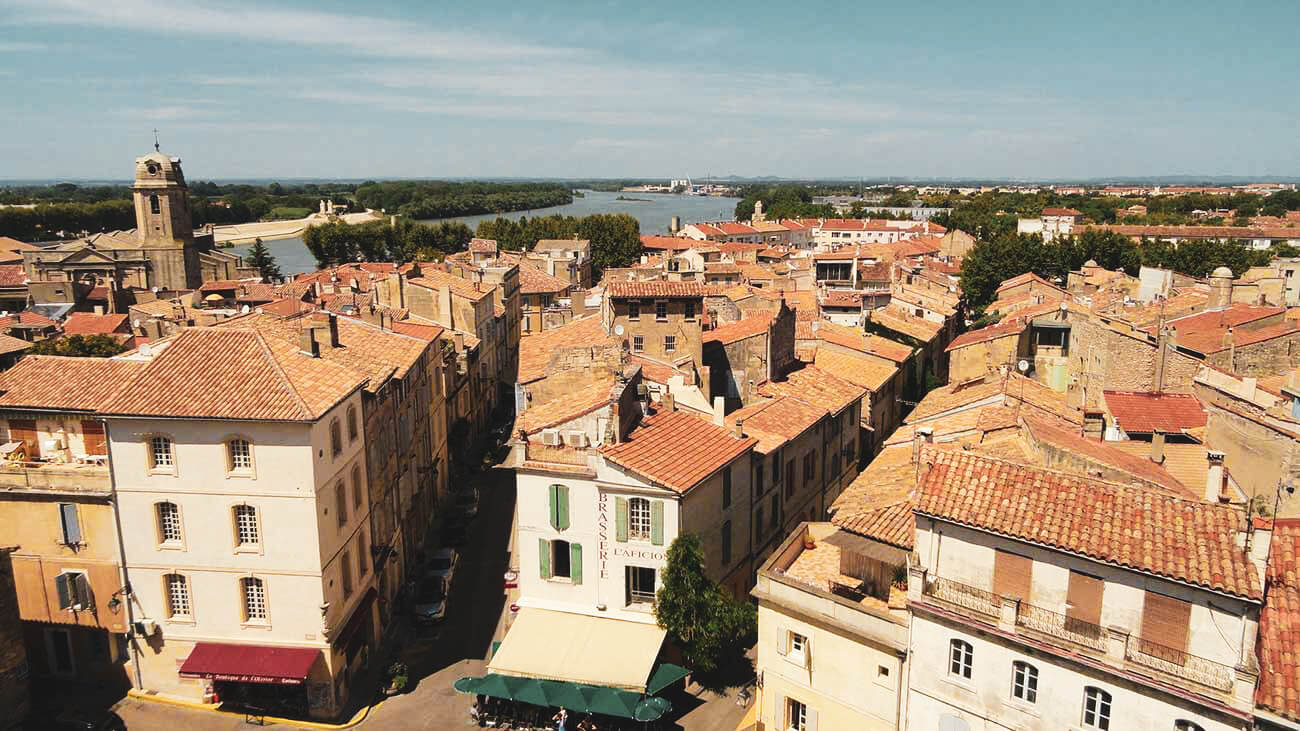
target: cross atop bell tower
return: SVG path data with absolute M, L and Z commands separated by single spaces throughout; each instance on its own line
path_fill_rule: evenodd
M 136 215 L 138 242 L 142 248 L 185 248 L 193 239 L 192 219 L 188 207 L 188 190 L 181 167 L 181 160 L 159 152 L 155 129 L 155 151 L 137 159 L 134 184 L 132 189 Z

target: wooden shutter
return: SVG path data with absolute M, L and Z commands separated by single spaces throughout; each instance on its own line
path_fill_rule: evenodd
M 71 576 L 65 573 L 62 573 L 55 576 L 55 580 L 60 609 L 70 609 L 73 603 Z
M 582 545 L 573 542 L 570 547 L 570 577 L 573 584 L 578 585 L 582 584 Z
M 1100 626 L 1104 583 L 1101 579 L 1072 571 L 1070 571 L 1067 598 L 1066 616 L 1072 619 Z
M 651 539 L 652 545 L 661 546 L 664 544 L 664 505 L 662 500 L 651 501 Z
M 1028 601 L 1030 596 L 1033 562 L 1030 558 L 1007 552 L 995 550 L 995 559 L 993 590 L 996 595 Z
M 34 420 L 21 420 L 9 419 L 9 426 L 12 441 L 21 441 L 25 444 L 28 460 L 33 460 L 40 455 L 36 429 L 36 424 Z
M 59 503 L 60 516 L 64 539 L 64 542 L 68 545 L 80 545 L 82 536 L 80 530 L 76 505 L 71 503 Z
M 805 731 L 817 731 L 818 727 L 818 712 L 810 707 L 806 707 L 806 718 Z
M 72 574 L 72 585 L 75 603 L 81 605 L 82 609 L 87 610 L 93 606 L 92 594 L 89 580 L 87 574 L 83 573 Z
M 778 626 L 777 637 L 777 651 L 779 656 L 786 656 L 788 653 L 788 632 L 783 626 Z
M 1183 652 L 1187 649 L 1191 604 L 1182 600 L 1147 591 L 1145 596 L 1141 626 L 1141 639 Z
M 628 542 L 628 499 L 621 497 L 615 497 L 616 526 L 616 542 Z
M 548 486 L 548 517 L 550 525 L 553 529 L 558 530 L 558 506 L 557 485 L 552 484 Z
M 551 578 L 550 546 L 550 541 L 544 538 L 539 540 L 539 574 L 542 579 L 547 579 Z
M 104 426 L 100 421 L 82 420 L 81 425 L 85 454 L 90 455 L 107 455 L 107 449 Z
M 566 530 L 569 526 L 569 487 L 562 485 L 555 486 L 556 509 L 556 528 L 560 531 Z

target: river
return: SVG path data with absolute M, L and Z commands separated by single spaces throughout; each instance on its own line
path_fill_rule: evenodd
M 702 221 L 731 220 L 738 198 L 645 193 L 629 193 L 582 191 L 585 195 L 569 204 L 542 209 L 421 221 L 425 223 L 436 223 L 442 220 L 461 221 L 474 230 L 481 221 L 494 219 L 499 216 L 514 219 L 526 216 L 566 215 L 579 217 L 599 213 L 625 213 L 633 216 L 639 221 L 642 234 L 667 234 L 673 215 L 680 216 L 683 224 Z M 282 271 L 286 275 L 316 270 L 315 261 L 300 237 L 264 241 Z M 245 257 L 250 246 L 238 246 L 226 250 Z M 620 195 L 641 200 L 636 201 L 616 200 Z

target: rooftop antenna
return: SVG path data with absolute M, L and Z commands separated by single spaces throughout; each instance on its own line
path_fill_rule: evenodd
M 154 147 L 156 152 L 160 152 L 160 147 L 158 137 L 158 131 L 156 128 L 153 130 L 155 139 Z

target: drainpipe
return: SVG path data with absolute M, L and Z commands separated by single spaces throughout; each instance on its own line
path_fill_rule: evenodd
M 139 652 L 134 632 L 133 592 L 131 588 L 125 552 L 115 473 L 113 466 L 110 429 L 106 419 L 99 419 L 104 428 L 111 496 L 110 501 L 114 516 L 118 549 L 120 578 L 122 583 L 123 603 L 126 609 L 128 644 L 135 677 L 135 684 L 138 689 L 143 690 L 142 672 L 140 667 Z

